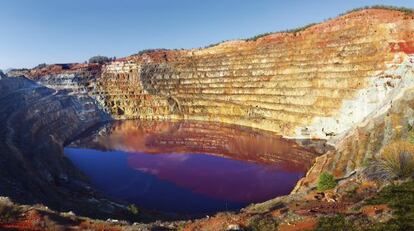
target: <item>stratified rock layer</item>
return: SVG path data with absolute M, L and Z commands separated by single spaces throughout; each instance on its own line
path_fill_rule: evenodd
M 397 11 L 377 9 L 369 9 L 355 12 L 295 33 L 279 33 L 260 38 L 255 41 L 234 41 L 203 49 L 172 51 L 160 50 L 124 58 L 100 67 L 80 64 L 62 68 L 54 66 L 45 69 L 28 71 L 26 75 L 54 88 L 68 88 L 85 92 L 97 99 L 115 119 L 185 119 L 222 122 L 248 126 L 273 131 L 287 137 L 327 138 L 344 133 L 380 107 L 392 92 L 404 90 L 413 81 L 403 74 L 412 66 L 400 65 L 408 60 L 408 55 L 414 52 L 413 38 L 414 32 L 414 23 L 413 16 Z
M 364 169 L 366 166 L 370 165 L 370 161 L 380 158 L 380 149 L 395 140 L 401 139 L 406 140 L 413 134 L 414 119 L 414 87 L 413 87 L 404 92 L 400 92 L 399 97 L 394 98 L 394 101 L 387 105 L 388 108 L 375 115 L 366 119 L 357 127 L 349 133 L 340 141 L 336 145 L 335 150 L 329 151 L 325 154 L 316 158 L 315 164 L 308 172 L 306 176 L 297 184 L 296 189 L 292 192 L 302 192 L 314 187 L 320 175 L 324 172 L 331 172 L 337 179 L 345 178 Z M 414 74 L 414 68 L 411 73 Z

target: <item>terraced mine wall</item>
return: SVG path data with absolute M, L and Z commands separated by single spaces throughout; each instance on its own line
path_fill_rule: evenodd
M 276 132 L 286 137 L 330 139 L 344 134 L 372 113 L 384 106 L 384 102 L 397 92 L 403 91 L 412 84 L 412 75 L 406 74 L 413 66 L 410 54 L 414 53 L 414 17 L 398 11 L 371 9 L 355 12 L 295 33 L 278 33 L 260 38 L 255 41 L 233 41 L 202 49 L 169 51 L 161 50 L 128 57 L 99 67 L 87 65 L 78 65 L 55 71 L 35 70 L 28 72 L 27 76 L 53 88 L 68 89 L 89 94 L 100 102 L 102 107 L 116 119 L 183 119 L 222 122 L 248 126 Z

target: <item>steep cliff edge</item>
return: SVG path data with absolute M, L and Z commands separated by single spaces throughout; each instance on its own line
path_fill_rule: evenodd
M 414 124 L 414 84 L 410 88 L 403 92 L 399 92 L 399 96 L 392 98 L 377 114 L 367 118 L 363 121 L 340 141 L 336 144 L 335 149 L 317 158 L 314 165 L 297 185 L 293 193 L 300 192 L 305 192 L 315 186 L 316 181 L 323 172 L 331 172 L 335 177 L 339 178 L 347 177 L 354 173 L 360 174 L 367 166 L 370 160 L 380 158 L 380 149 L 395 140 L 408 140 Z M 414 69 L 410 69 L 410 75 L 414 75 Z
M 18 77 L 16 78 L 7 78 L 0 80 L 0 138 L 0 194 L 11 198 L 15 201 L 22 203 L 43 203 L 55 209 L 67 211 L 75 211 L 79 214 L 94 216 L 101 216 L 106 213 L 111 215 L 120 208 L 112 207 L 107 201 L 99 202 L 103 197 L 98 195 L 89 185 L 86 178 L 63 154 L 63 145 L 90 127 L 109 119 L 109 116 L 98 108 L 96 103 L 92 98 L 83 96 L 70 96 L 64 91 L 59 91 L 47 88 L 25 78 Z

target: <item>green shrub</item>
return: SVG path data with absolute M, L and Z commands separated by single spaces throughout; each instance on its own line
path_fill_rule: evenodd
M 138 215 L 139 211 L 139 210 L 136 205 L 132 204 L 129 204 L 127 208 L 130 213 L 134 215 Z
M 399 185 L 389 185 L 383 188 L 374 198 L 368 199 L 365 203 L 369 205 L 386 204 L 390 206 L 393 210 L 393 218 L 388 221 L 384 223 L 378 224 L 372 227 L 372 230 L 414 230 L 414 181 L 410 181 Z
M 99 56 L 94 56 L 89 59 L 89 63 L 96 63 L 103 64 L 107 62 L 111 61 L 111 58 L 105 57 L 107 56 L 103 56 L 97 55 Z
M 337 183 L 332 175 L 326 172 L 325 172 L 320 175 L 317 185 L 317 189 L 321 191 L 325 191 L 326 190 L 336 188 L 334 187 L 338 184 Z

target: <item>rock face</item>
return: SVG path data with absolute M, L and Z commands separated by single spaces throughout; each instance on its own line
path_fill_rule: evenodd
M 3 72 L 4 71 L 0 70 L 0 80 L 7 77 L 6 76 Z
M 357 127 L 349 133 L 340 141 L 336 145 L 335 150 L 329 151 L 325 154 L 316 158 L 315 164 L 308 172 L 306 176 L 297 184 L 296 189 L 292 192 L 304 192 L 313 186 L 322 172 L 331 172 L 335 177 L 340 178 L 348 176 L 355 171 L 364 170 L 364 163 L 374 158 L 378 158 L 380 149 L 394 140 L 402 139 L 406 139 L 412 136 L 414 121 L 414 86 L 408 90 L 404 92 L 400 92 L 399 97 L 394 98 L 395 101 L 387 105 L 389 110 L 384 110 L 375 115 L 366 119 Z M 414 75 L 414 68 L 410 73 Z
M 81 174 L 63 154 L 63 145 L 90 127 L 109 119 L 109 116 L 98 108 L 96 103 L 92 98 L 81 95 L 71 96 L 64 91 L 59 91 L 47 88 L 27 79 L 20 77 L 8 78 L 0 80 L 0 141 L 0 194 L 11 198 L 15 201 L 23 203 L 42 203 L 57 209 L 76 211 L 81 214 L 94 215 L 103 213 L 98 208 L 100 204 L 97 200 L 94 204 L 87 201 L 100 197 L 88 186 L 86 178 Z
M 278 33 L 263 37 L 253 41 L 234 41 L 203 49 L 172 51 L 160 50 L 124 58 L 103 66 L 73 65 L 66 69 L 53 67 L 53 71 L 43 70 L 31 70 L 26 75 L 54 88 L 69 88 L 87 92 L 98 100 L 114 118 L 123 119 L 139 118 L 144 119 L 185 119 L 222 122 L 248 126 L 273 131 L 286 137 L 329 138 L 342 134 L 360 122 L 367 116 L 382 106 L 383 102 L 396 92 L 402 91 L 413 83 L 412 77 L 406 74 L 413 66 L 409 54 L 414 53 L 414 17 L 403 12 L 380 9 L 369 9 L 355 12 L 294 33 Z

